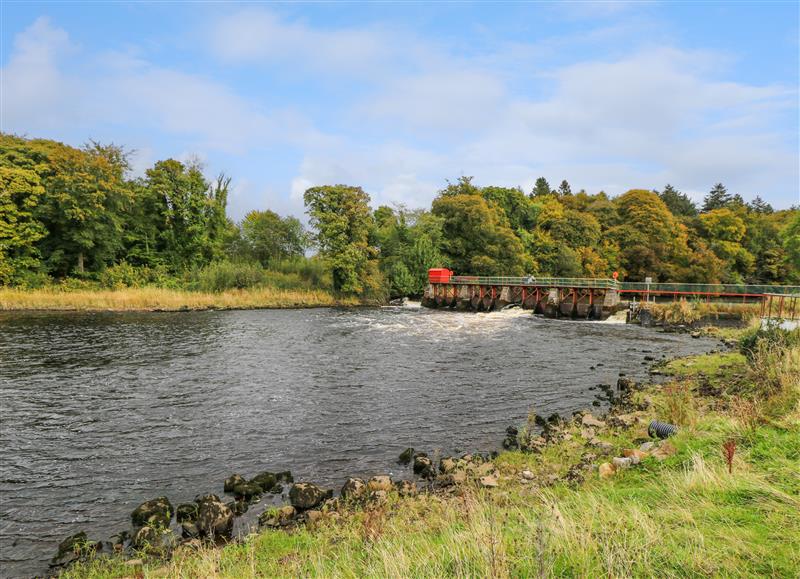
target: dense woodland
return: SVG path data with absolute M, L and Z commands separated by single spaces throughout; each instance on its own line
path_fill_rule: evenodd
M 421 293 L 429 267 L 447 266 L 461 274 L 607 277 L 617 270 L 621 279 L 715 283 L 800 283 L 800 208 L 776 211 L 758 197 L 748 202 L 717 183 L 699 207 L 669 184 L 661 191 L 633 189 L 617 197 L 572 190 L 566 179 L 555 188 L 539 177 L 533 190 L 477 185 L 467 176 L 445 184 L 429 210 L 382 206 L 372 210 L 369 195 L 359 187 L 339 185 L 313 187 L 304 194 L 310 230 L 297 217 L 279 215 L 267 209 L 252 211 L 236 224 L 225 213 L 231 179 L 223 174 L 209 181 L 198 163 L 184 163 L 171 159 L 158 162 L 141 177 L 131 178 L 127 151 L 117 146 L 91 143 L 79 149 L 53 141 L 0 135 L 0 284 L 33 288 L 54 284 L 60 287 L 121 287 L 146 285 L 215 290 L 270 284 L 315 287 L 373 299 Z

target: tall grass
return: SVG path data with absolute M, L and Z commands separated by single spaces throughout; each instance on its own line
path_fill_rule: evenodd
M 357 305 L 357 300 L 353 298 L 338 298 L 324 290 L 287 290 L 270 287 L 212 292 L 171 290 L 156 288 L 134 288 L 118 290 L 89 290 L 63 291 L 56 289 L 24 290 L 0 288 L 0 310 L 110 311 L 142 311 L 163 310 L 168 311 L 218 309 L 282 308 L 346 305 Z

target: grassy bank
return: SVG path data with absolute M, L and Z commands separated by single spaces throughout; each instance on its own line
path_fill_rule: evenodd
M 66 577 L 119 577 L 140 574 L 149 577 L 397 577 L 666 576 L 795 577 L 800 566 L 800 384 L 800 346 L 763 340 L 746 353 L 727 352 L 674 360 L 660 369 L 671 377 L 665 385 L 636 388 L 599 424 L 580 418 L 550 428 L 547 442 L 536 452 L 507 451 L 494 460 L 499 486 L 487 489 L 470 477 L 463 483 L 405 499 L 391 492 L 386 501 L 330 505 L 312 522 L 283 530 L 263 530 L 220 549 L 193 542 L 176 548 L 169 559 L 97 559 L 68 569 Z M 599 467 L 649 439 L 646 424 L 655 417 L 680 425 L 680 432 L 643 457 L 641 463 L 600 478 Z M 736 443 L 730 467 L 722 449 Z
M 177 290 L 145 287 L 108 290 L 97 289 L 79 290 L 64 290 L 49 288 L 27 290 L 0 288 L 0 310 L 104 311 L 149 311 L 158 310 L 171 311 L 217 309 L 242 309 L 316 307 L 359 304 L 358 300 L 351 298 L 336 298 L 328 291 L 305 289 L 284 289 L 269 287 L 211 292 Z

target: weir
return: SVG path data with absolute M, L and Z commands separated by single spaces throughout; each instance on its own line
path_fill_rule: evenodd
M 517 305 L 548 317 L 559 318 L 563 317 L 602 320 L 615 312 L 619 305 L 619 292 L 613 279 L 546 278 L 518 277 L 486 277 L 437 275 L 432 273 L 422 299 L 422 306 L 433 308 L 452 308 L 461 310 L 490 311 L 513 305 Z
M 452 308 L 461 310 L 492 311 L 514 304 L 547 317 L 604 320 L 620 308 L 622 299 L 649 301 L 674 301 L 688 299 L 699 301 L 761 302 L 763 311 L 774 308 L 791 319 L 800 316 L 800 304 L 797 297 L 800 287 L 791 286 L 729 284 L 696 284 L 620 282 L 616 279 L 602 278 L 536 278 L 532 276 L 520 277 L 456 276 L 447 268 L 429 270 L 429 282 L 423 294 L 422 305 L 431 308 Z

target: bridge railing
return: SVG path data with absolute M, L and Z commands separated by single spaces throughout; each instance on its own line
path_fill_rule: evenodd
M 449 283 L 464 285 L 510 285 L 519 286 L 584 288 L 614 289 L 619 286 L 613 279 L 601 278 L 563 278 L 520 276 L 514 277 L 492 276 L 452 276 Z
M 682 295 L 691 296 L 762 296 L 768 294 L 790 295 L 800 293 L 800 286 L 744 284 L 712 284 L 621 282 L 607 278 L 566 278 L 523 276 L 451 276 L 449 283 L 461 285 L 507 285 L 516 286 L 615 289 L 625 293 Z
M 786 295 L 800 293 L 800 286 L 763 285 L 747 284 L 691 284 L 669 283 L 619 282 L 619 290 L 624 293 L 646 293 L 688 295 L 753 296 L 759 296 L 767 294 L 781 294 Z

